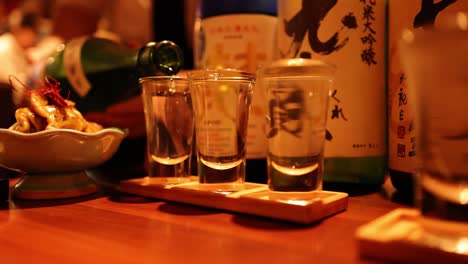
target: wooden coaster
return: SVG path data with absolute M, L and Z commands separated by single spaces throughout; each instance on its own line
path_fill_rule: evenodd
M 348 193 L 324 191 L 298 192 L 271 192 L 265 184 L 248 183 L 234 186 L 237 191 L 221 191 L 225 186 L 221 186 L 217 184 L 199 184 L 196 177 L 192 177 L 188 180 L 180 182 L 168 182 L 167 178 L 161 179 L 154 177 L 146 177 L 135 179 L 127 180 L 120 183 L 120 191 L 127 193 L 165 200 L 190 204 L 212 208 L 278 219 L 296 223 L 309 224 L 345 210 L 347 209 Z
M 356 234 L 359 244 L 359 250 L 361 257 L 368 258 L 374 258 L 386 261 L 402 263 L 468 263 L 468 223 L 437 220 L 421 216 L 418 210 L 414 209 L 405 209 L 396 209 L 385 215 L 376 219 L 373 221 L 358 228 Z

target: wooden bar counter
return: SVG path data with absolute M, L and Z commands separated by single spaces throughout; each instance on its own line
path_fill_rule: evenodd
M 253 216 L 225 212 L 218 210 L 121 194 L 112 188 L 112 184 L 103 184 L 98 194 L 78 199 L 39 201 L 28 201 L 12 200 L 4 203 L 0 209 L 0 264 L 17 263 L 374 263 L 373 259 L 362 259 L 359 255 L 355 233 L 357 228 L 398 207 L 409 207 L 409 203 L 396 201 L 398 196 L 388 180 L 379 190 L 357 191 L 349 192 L 350 196 L 347 210 L 310 225 L 301 225 Z M 11 179 L 9 184 L 14 184 L 17 179 Z

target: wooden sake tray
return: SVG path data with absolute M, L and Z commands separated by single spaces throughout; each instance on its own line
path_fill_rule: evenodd
M 305 224 L 312 223 L 345 210 L 347 209 L 348 193 L 321 191 L 285 193 L 270 192 L 265 184 L 245 183 L 243 190 L 235 192 L 219 192 L 212 190 L 204 183 L 201 187 L 195 176 L 190 181 L 183 183 L 169 183 L 157 178 L 144 177 L 146 178 L 131 179 L 121 182 L 119 186 L 120 191 L 127 193 L 170 201 L 190 204 L 241 213 L 242 213 L 283 220 L 296 223 Z
M 414 209 L 395 209 L 389 213 L 373 221 L 358 228 L 356 235 L 358 242 L 360 255 L 365 258 L 367 257 L 380 259 L 386 261 L 406 263 L 468 263 L 468 224 L 458 222 L 456 223 L 449 223 L 445 221 L 434 220 L 421 217 L 418 211 Z

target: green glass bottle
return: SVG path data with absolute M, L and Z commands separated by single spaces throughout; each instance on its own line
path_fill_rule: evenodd
M 172 41 L 151 42 L 140 48 L 130 48 L 108 39 L 93 37 L 80 37 L 71 40 L 65 44 L 58 47 L 56 53 L 47 60 L 44 74 L 52 77 L 59 81 L 62 95 L 75 102 L 77 109 L 84 113 L 92 111 L 102 111 L 110 105 L 136 95 L 139 93 L 138 78 L 151 75 L 173 75 L 183 68 L 183 51 Z

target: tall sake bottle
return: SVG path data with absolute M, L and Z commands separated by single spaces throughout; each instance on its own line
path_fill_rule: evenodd
M 127 99 L 140 93 L 138 86 L 138 78 L 149 75 L 174 75 L 182 69 L 183 63 L 183 52 L 177 44 L 171 41 L 150 42 L 139 48 L 131 48 L 120 43 L 107 39 L 90 36 L 73 38 L 66 43 L 58 46 L 56 51 L 48 60 L 44 69 L 44 74 L 52 77 L 60 82 L 62 95 L 75 102 L 78 110 L 84 113 L 91 111 L 103 111 L 110 105 Z
M 324 183 L 355 184 L 378 186 L 384 182 L 386 169 L 386 63 L 385 55 L 386 39 L 386 0 L 328 0 L 300 1 L 278 0 L 278 56 L 283 58 L 304 57 L 322 60 L 335 65 L 337 69 L 334 89 L 332 90 L 328 116 L 325 151 L 325 168 Z
M 430 0 L 415 0 L 411 1 L 403 0 L 390 0 L 389 5 L 389 73 L 388 98 L 388 126 L 389 130 L 388 135 L 388 163 L 390 179 L 395 188 L 402 192 L 412 193 L 413 189 L 413 175 L 415 171 L 416 144 L 414 120 L 410 110 L 412 103 L 408 98 L 408 94 L 412 88 L 407 86 L 406 78 L 406 74 L 403 70 L 400 61 L 400 54 L 398 45 L 403 29 L 426 30 L 427 28 L 440 26 L 449 14 L 459 11 L 468 11 L 468 0 L 442 0 L 438 1 Z
M 194 60 L 195 67 L 199 69 L 212 68 L 230 68 L 255 73 L 259 67 L 272 61 L 275 54 L 277 19 L 277 0 L 200 0 L 198 12 L 198 18 L 195 25 Z M 252 182 L 266 183 L 267 179 L 266 170 L 266 138 L 264 130 L 264 123 L 265 113 L 263 105 L 263 99 L 260 87 L 256 84 L 250 109 L 246 147 L 246 180 Z

